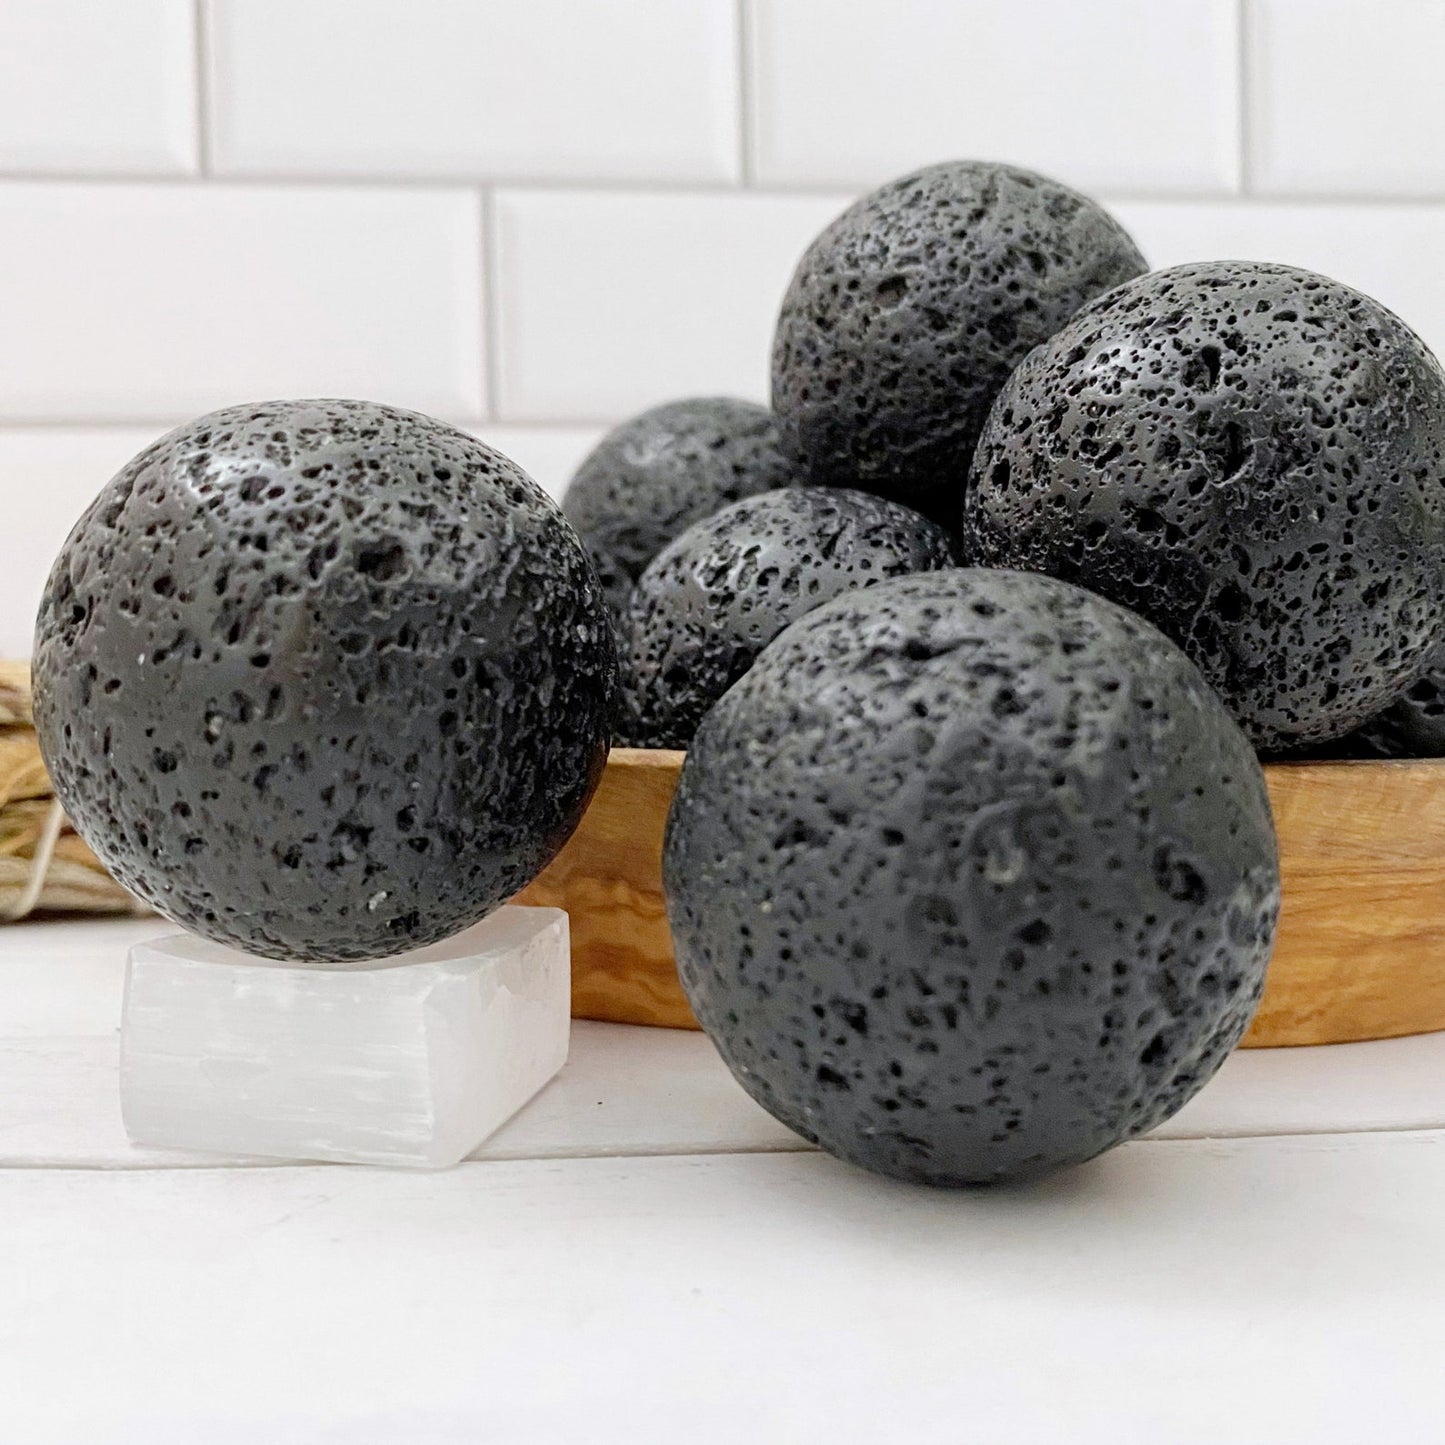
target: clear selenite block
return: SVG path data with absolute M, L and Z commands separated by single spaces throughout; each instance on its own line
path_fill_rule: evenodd
M 570 952 L 567 914 L 557 909 L 507 906 L 452 940 L 361 967 L 309 967 L 255 958 L 184 933 L 132 947 L 128 962 L 121 1044 L 121 1104 L 131 1139 L 151 1145 L 272 1157 L 435 1168 L 456 1164 L 533 1097 L 566 1061 L 570 1025 Z

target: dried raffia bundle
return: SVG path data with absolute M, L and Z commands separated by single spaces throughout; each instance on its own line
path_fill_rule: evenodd
M 0 808 L 8 808 L 10 804 L 21 801 L 48 798 L 52 791 L 34 731 L 30 726 L 13 725 L 0 728 Z
M 63 912 L 118 913 L 137 911 L 136 901 L 107 874 L 85 843 L 74 833 L 56 805 L 31 720 L 30 668 L 24 663 L 0 662 L 0 922 L 40 913 Z
M 29 724 L 33 722 L 31 703 L 29 663 L 0 660 L 0 725 Z

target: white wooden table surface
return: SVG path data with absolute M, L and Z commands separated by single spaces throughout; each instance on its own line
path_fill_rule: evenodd
M 132 1148 L 120 1128 L 115 1080 L 120 987 L 126 945 L 169 925 L 132 922 L 26 925 L 0 929 L 0 1442 L 211 1442 L 746 1441 L 1382 1442 L 1445 1442 L 1445 1035 L 1323 1049 L 1238 1053 L 1199 1099 L 1156 1134 L 1040 1186 L 953 1194 L 909 1188 L 860 1174 L 804 1146 L 746 1099 L 702 1036 L 579 1023 L 565 1073 L 468 1163 L 441 1175 L 266 1163 Z

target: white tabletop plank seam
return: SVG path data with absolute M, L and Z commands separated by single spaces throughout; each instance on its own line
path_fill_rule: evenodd
M 324 1160 L 228 1159 L 210 1161 L 197 1154 L 194 1161 L 178 1158 L 173 1161 L 143 1160 L 135 1162 L 77 1162 L 44 1159 L 0 1161 L 0 1174 L 38 1170 L 84 1173 L 121 1174 L 148 1172 L 243 1171 L 248 1173 L 279 1169 L 310 1168 L 384 1168 L 388 1166 L 361 1166 Z M 554 1163 L 576 1160 L 611 1160 L 738 1156 L 758 1154 L 816 1153 L 818 1148 L 801 1139 L 794 1144 L 755 1144 L 731 1146 L 687 1146 L 604 1149 L 579 1148 L 565 1152 L 508 1151 L 492 1153 L 480 1158 L 467 1158 L 451 1168 L 493 1164 Z M 423 1175 L 448 1171 L 401 1168 L 393 1172 Z
M 195 1161 L 116 1163 L 78 1163 L 58 1161 L 8 1162 L 0 1165 L 0 1176 L 36 1172 L 60 1174 L 154 1174 L 243 1173 L 249 1176 L 301 1169 L 365 1169 L 421 1176 L 496 1165 L 534 1164 L 542 1165 L 633 1160 L 740 1158 L 757 1155 L 822 1154 L 817 1147 L 799 1139 L 796 1144 L 594 1150 L 580 1149 L 567 1153 L 500 1152 L 481 1158 L 469 1158 L 447 1170 L 403 1169 L 302 1160 L 207 1161 L 197 1156 Z M 1128 1146 L 1191 1147 L 1270 1141 L 1285 1144 L 1334 1139 L 1345 1143 L 1378 1135 L 1431 1137 L 1437 1135 L 1445 1137 L 1445 1126 L 1402 1125 L 1366 1128 L 1308 1129 L 1278 1132 L 1160 1136 L 1148 1134 L 1126 1142 Z
M 35 1172 L 84 1176 L 107 1173 L 121 1175 L 156 1174 L 200 1175 L 242 1173 L 256 1181 L 269 1174 L 289 1174 L 299 1170 L 348 1171 L 356 1175 L 403 1176 L 420 1180 L 483 1170 L 491 1166 L 604 1164 L 638 1160 L 739 1160 L 756 1156 L 799 1154 L 827 1158 L 818 1148 L 801 1142 L 797 1149 L 739 1148 L 622 1152 L 544 1156 L 506 1156 L 467 1159 L 446 1169 L 434 1170 L 337 1163 L 332 1161 L 268 1160 L 247 1164 L 227 1162 L 166 1164 L 150 1163 L 127 1167 L 56 1164 L 44 1165 L 7 1165 L 0 1168 L 0 1178 Z M 1291 1134 L 1169 1138 L 1142 1136 L 1117 1147 L 1131 1150 L 1146 1145 L 1161 1149 L 1229 1148 L 1267 1143 L 1283 1146 L 1318 1147 L 1327 1140 L 1344 1150 L 1384 1134 L 1403 1143 L 1445 1141 L 1445 1128 L 1399 1128 L 1374 1130 L 1316 1131 Z M 938 1188 L 891 1181 L 834 1160 L 860 1179 L 869 1179 L 932 1197 L 971 1197 L 1029 1192 L 1070 1176 L 1071 1170 L 1002 1184 Z M 1090 1168 L 1114 1151 L 1107 1151 L 1075 1168 Z

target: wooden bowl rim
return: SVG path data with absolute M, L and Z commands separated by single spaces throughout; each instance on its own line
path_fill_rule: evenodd
M 1291 758 L 1285 757 L 1260 762 L 1264 771 L 1313 769 L 1322 771 L 1381 770 L 1424 773 L 1445 769 L 1445 758 L 1383 758 L 1341 759 Z M 607 763 L 633 768 L 680 768 L 687 757 L 686 750 L 641 748 L 629 746 L 611 746 Z

